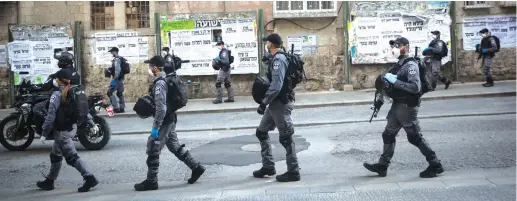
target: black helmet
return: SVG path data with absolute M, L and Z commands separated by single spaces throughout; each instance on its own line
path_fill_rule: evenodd
M 255 102 L 259 104 L 261 104 L 264 98 L 269 87 L 270 83 L 269 79 L 267 77 L 263 76 L 264 77 L 257 77 L 252 86 L 252 96 Z
M 389 83 L 384 79 L 382 74 L 378 76 L 375 81 L 375 86 L 376 90 L 380 91 L 382 90 L 386 90 L 384 91 L 388 92 L 392 89 L 392 85 Z
M 57 52 L 54 54 L 54 58 L 59 61 L 58 64 L 59 65 L 66 65 L 73 64 L 74 57 L 71 53 L 67 52 L 59 51 L 61 52 Z

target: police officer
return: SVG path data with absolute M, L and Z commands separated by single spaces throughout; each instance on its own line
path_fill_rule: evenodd
M 112 80 L 109 87 L 107 94 L 109 97 L 110 101 L 113 106 L 115 113 L 124 113 L 125 103 L 123 94 L 124 90 L 124 74 L 122 71 L 122 62 L 128 62 L 126 61 L 122 61 L 122 58 L 118 54 L 119 50 L 116 46 L 107 51 L 112 54 L 114 58 L 112 61 L 112 66 L 109 71 L 111 72 Z M 116 92 L 119 102 L 117 100 L 113 93 Z
M 497 44 L 495 40 L 491 35 L 487 28 L 485 28 L 479 31 L 482 35 L 482 37 L 481 44 L 476 44 L 476 52 L 480 53 L 482 55 L 483 71 L 486 78 L 486 83 L 481 86 L 488 87 L 492 87 L 494 84 L 493 79 L 491 73 L 491 67 L 493 62 L 493 58 L 495 55 L 496 50 L 497 52 Z
M 224 100 L 224 102 L 234 102 L 234 93 L 233 89 L 231 85 L 231 80 L 230 73 L 231 75 L 230 62 L 230 55 L 228 51 L 225 47 L 225 42 L 221 41 L 216 44 L 216 45 L 219 50 L 220 50 L 219 55 L 215 58 L 220 65 L 221 63 L 221 68 L 218 75 L 216 79 L 216 83 L 215 85 L 217 89 L 217 93 L 216 98 L 213 102 L 213 104 L 218 104 L 222 103 L 223 90 L 222 87 L 223 82 L 224 82 L 224 86 L 227 90 L 228 94 L 228 99 Z
M 257 113 L 263 115 L 260 123 L 256 131 L 256 135 L 260 142 L 261 148 L 262 164 L 262 168 L 253 172 L 254 177 L 259 178 L 266 176 L 271 176 L 276 174 L 275 165 L 273 161 L 271 146 L 268 132 L 275 129 L 275 125 L 279 132 L 279 141 L 286 150 L 287 172 L 281 175 L 276 176 L 277 181 L 282 182 L 299 181 L 300 179 L 298 160 L 296 155 L 295 146 L 292 137 L 294 133 L 293 123 L 290 116 L 294 106 L 294 93 L 290 86 L 290 82 L 286 77 L 288 62 L 283 50 L 281 50 L 282 40 L 278 34 L 271 34 L 266 38 L 267 42 L 267 48 L 273 57 L 268 68 L 267 76 L 271 83 L 265 97 L 257 110 Z
M 64 52 L 60 50 L 57 50 L 54 55 L 54 57 L 58 62 L 58 68 L 63 69 L 70 71 L 71 75 L 70 84 L 73 86 L 80 85 L 80 80 L 81 78 L 79 74 L 76 70 L 73 65 L 73 60 L 74 58 L 72 54 L 68 52 Z M 46 82 L 40 85 L 37 85 L 30 91 L 35 92 L 42 92 L 57 88 L 53 83 L 56 77 L 56 74 L 51 74 L 46 81 Z M 45 116 L 48 105 L 48 100 L 35 104 L 33 111 L 34 110 L 38 115 L 42 116 L 38 117 Z M 93 121 L 93 117 L 88 113 L 88 121 L 90 125 L 91 132 L 97 133 L 99 129 Z M 48 97 L 50 98 L 52 94 Z
M 435 177 L 444 171 L 442 166 L 435 153 L 430 147 L 422 135 L 417 117 L 420 103 L 420 95 L 421 85 L 418 64 L 413 60 L 405 60 L 409 58 L 408 54 L 409 50 L 409 42 L 405 37 L 400 37 L 389 42 L 392 48 L 393 56 L 399 60 L 389 72 L 382 77 L 390 86 L 391 90 L 383 92 L 393 99 L 393 103 L 387 117 L 387 124 L 382 136 L 384 144 L 383 152 L 377 164 L 373 164 L 363 163 L 364 167 L 370 171 L 378 173 L 382 177 L 387 176 L 387 169 L 394 154 L 396 137 L 400 129 L 403 127 L 407 134 L 408 141 L 419 149 L 429 163 L 429 167 L 424 171 L 420 173 L 420 177 L 425 178 Z M 374 103 L 374 105 L 382 105 L 383 97 L 376 99 L 381 102 Z
M 43 190 L 54 190 L 54 182 L 57 178 L 61 168 L 63 156 L 67 164 L 77 169 L 83 177 L 85 182 L 82 187 L 78 188 L 78 192 L 86 192 L 98 184 L 97 179 L 90 172 L 86 164 L 77 154 L 74 143 L 72 139 L 76 134 L 77 128 L 77 119 L 75 119 L 73 114 L 67 112 L 63 109 L 72 103 L 67 102 L 68 91 L 71 86 L 70 82 L 72 78 L 71 72 L 65 69 L 62 69 L 55 74 L 54 86 L 60 88 L 52 93 L 49 104 L 48 113 L 46 117 L 42 128 L 43 130 L 41 138 L 41 141 L 44 145 L 46 139 L 53 129 L 54 142 L 50 157 L 51 165 L 49 173 L 44 181 L 37 182 L 36 185 Z
M 159 156 L 164 145 L 181 161 L 185 163 L 192 171 L 191 178 L 187 180 L 189 184 L 195 183 L 205 171 L 205 167 L 195 160 L 192 157 L 184 144 L 180 145 L 175 130 L 177 119 L 176 113 L 167 111 L 167 98 L 168 88 L 164 78 L 167 76 L 164 71 L 165 60 L 160 56 L 155 56 L 149 60 L 144 61 L 149 64 L 149 68 L 155 77 L 154 86 L 151 87 L 150 92 L 150 96 L 153 97 L 155 108 L 154 121 L 151 130 L 151 134 L 148 139 L 146 152 L 148 156 L 146 161 L 148 168 L 147 179 L 140 183 L 134 185 L 135 190 L 140 191 L 154 190 L 158 189 L 157 177 L 159 165 Z
M 173 56 L 170 54 L 170 50 L 169 47 L 166 47 L 162 48 L 162 57 L 163 57 L 165 61 L 165 66 L 163 67 L 171 69 L 176 70 L 175 65 L 173 60 Z
M 452 83 L 450 80 L 443 76 L 440 70 L 441 66 L 441 61 L 443 57 L 442 53 L 447 47 L 445 43 L 441 40 L 440 39 L 440 32 L 438 31 L 433 31 L 431 32 L 433 39 L 430 43 L 428 48 L 424 49 L 423 54 L 431 57 L 431 72 L 433 76 L 432 85 L 434 91 L 435 88 L 438 80 L 445 84 L 445 89 L 448 89 L 450 84 Z

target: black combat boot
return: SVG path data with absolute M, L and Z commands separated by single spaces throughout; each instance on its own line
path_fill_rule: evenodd
M 256 178 L 263 178 L 267 175 L 268 176 L 272 176 L 276 174 L 276 170 L 274 168 L 272 169 L 262 167 L 262 168 L 253 172 L 253 176 Z
M 234 101 L 236 100 L 231 99 L 227 99 L 223 101 L 226 103 L 236 102 Z
M 387 166 L 376 163 L 377 164 L 372 164 L 364 163 L 363 166 L 368 170 L 372 172 L 376 172 L 379 176 L 384 177 L 388 176 L 387 175 Z
M 52 180 L 47 178 L 43 181 L 39 181 L 36 183 L 37 187 L 38 187 L 43 190 L 53 190 L 55 188 L 54 185 L 54 180 Z
M 138 184 L 135 184 L 134 187 L 136 191 L 140 191 L 157 190 L 158 188 L 158 183 L 156 182 L 151 182 L 147 180 L 144 180 L 144 181 Z
M 223 102 L 220 100 L 213 100 L 212 103 L 215 104 L 219 104 Z
M 113 110 L 115 114 L 116 113 L 125 113 L 125 110 L 121 108 L 118 108 Z
M 205 171 L 207 169 L 203 166 L 201 165 L 198 165 L 198 167 L 192 170 L 191 177 L 192 178 L 188 179 L 188 183 L 191 184 L 195 183 Z
M 430 164 L 427 169 L 420 173 L 420 177 L 425 178 L 432 178 L 437 176 L 437 174 L 440 174 L 444 172 L 444 170 L 440 162 L 436 163 L 430 163 Z
M 300 181 L 301 178 L 299 172 L 287 172 L 281 175 L 276 176 L 276 180 L 279 182 L 287 182 Z
M 93 175 L 89 175 L 84 177 L 84 181 L 85 181 L 82 187 L 78 188 L 78 192 L 88 192 L 91 188 L 95 187 L 98 183 L 98 181 Z
M 494 86 L 493 80 L 491 77 L 486 79 L 487 83 L 483 84 L 482 86 L 486 87 L 490 87 Z
M 445 84 L 445 89 L 448 89 L 450 85 L 451 83 L 452 85 L 452 81 L 446 78 L 443 78 L 442 82 Z

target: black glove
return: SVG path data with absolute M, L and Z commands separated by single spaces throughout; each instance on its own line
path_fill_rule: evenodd
M 265 62 L 269 60 L 268 57 L 264 56 L 262 58 L 262 62 Z
M 261 103 L 257 110 L 257 112 L 258 114 L 263 115 L 264 114 L 266 109 L 266 105 L 262 104 Z

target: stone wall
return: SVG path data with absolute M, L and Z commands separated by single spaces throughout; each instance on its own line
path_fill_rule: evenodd
M 8 24 L 16 24 L 18 19 L 17 20 L 18 14 L 18 6 L 16 2 L 2 2 L 0 5 L 0 45 L 7 45 L 9 39 L 8 28 Z M 4 109 L 9 102 L 9 85 L 10 87 L 9 78 L 9 68 L 5 65 L 0 65 L 0 109 Z
M 481 60 L 477 62 L 477 54 L 473 51 L 467 51 L 463 49 L 462 29 L 463 25 L 463 18 L 466 17 L 478 16 L 497 15 L 511 14 L 515 15 L 516 11 L 515 7 L 501 7 L 499 2 L 487 2 L 492 7 L 484 8 L 468 9 L 464 8 L 464 2 L 456 2 L 456 25 L 458 44 L 457 43 L 458 57 L 458 73 L 460 81 L 470 82 L 475 81 L 483 81 L 484 79 Z M 500 52 L 496 53 L 496 54 L 492 68 L 492 73 L 495 80 L 510 79 L 516 79 L 516 47 L 511 48 L 501 48 Z

